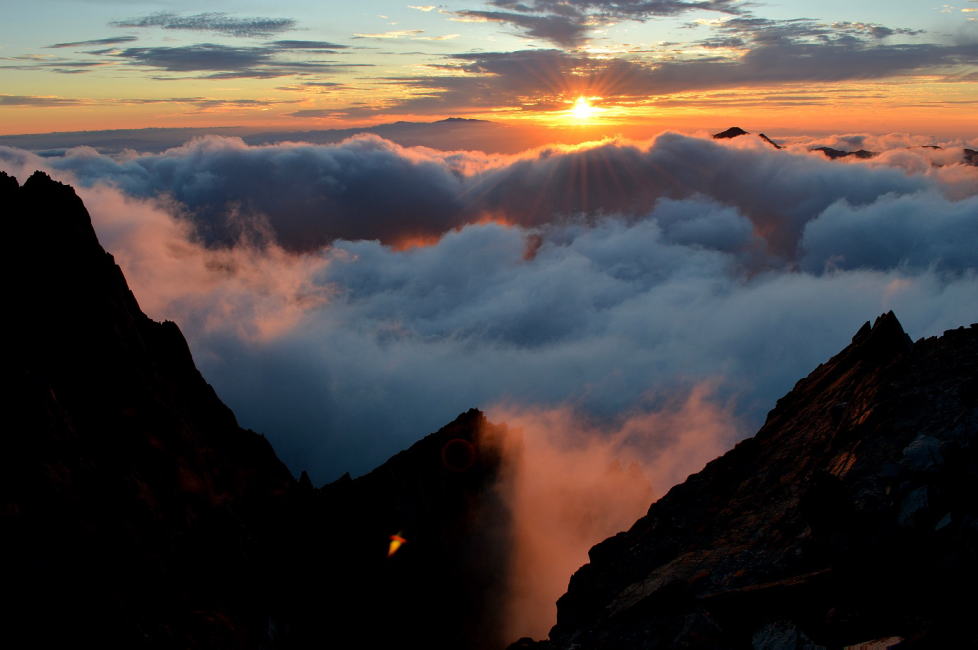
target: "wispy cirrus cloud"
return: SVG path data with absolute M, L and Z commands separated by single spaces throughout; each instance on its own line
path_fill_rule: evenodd
M 347 48 L 350 46 L 322 41 L 298 40 L 278 40 L 270 42 L 267 46 L 271 46 L 283 50 L 306 50 L 327 51 Z
M 520 0 L 490 0 L 490 4 L 499 7 L 522 12 L 550 13 L 577 16 L 592 14 L 620 19 L 645 19 L 656 16 L 672 16 L 695 10 L 707 10 L 735 14 L 743 12 L 743 4 L 735 0 L 577 0 L 572 3 L 561 0 L 531 0 L 527 2 Z
M 170 97 L 168 98 L 139 98 L 118 100 L 112 103 L 125 104 L 181 104 L 194 107 L 199 112 L 208 112 L 223 109 L 263 109 L 277 105 L 298 103 L 298 100 L 258 99 L 238 99 L 195 97 Z
M 223 109 L 262 109 L 277 105 L 298 103 L 299 100 L 267 99 L 236 99 L 187 96 L 183 97 L 135 98 L 118 98 L 112 99 L 81 97 L 69 97 L 34 95 L 12 95 L 0 94 L 0 106 L 66 107 L 87 106 L 169 104 L 180 105 L 194 109 L 198 112 L 206 112 Z
M 424 33 L 424 30 L 418 29 L 412 29 L 408 30 L 393 30 L 384 32 L 368 33 L 354 33 L 352 37 L 361 39 L 365 38 L 378 39 L 396 39 L 410 37 Z
M 121 36 L 119 37 L 114 37 L 70 42 L 58 43 L 46 46 L 49 49 L 76 47 L 89 46 L 110 45 L 114 45 L 126 43 L 138 40 L 136 36 Z
M 1 95 L 0 96 L 0 106 L 32 106 L 36 107 L 69 106 L 77 105 L 83 102 L 79 99 L 48 96 Z
M 0 66 L 0 70 L 23 71 L 35 72 L 40 70 L 65 74 L 75 74 L 84 73 L 99 67 L 113 65 L 110 61 L 100 60 L 87 60 L 69 59 L 64 57 L 44 55 L 23 55 L 25 56 L 3 57 L 0 61 L 8 61 Z
M 112 26 L 124 28 L 146 28 L 157 27 L 170 30 L 208 31 L 228 36 L 243 37 L 267 37 L 273 34 L 293 30 L 296 26 L 296 20 L 289 18 L 248 17 L 241 18 L 234 17 L 222 12 L 207 12 L 183 16 L 168 12 L 160 12 L 146 16 L 111 22 Z

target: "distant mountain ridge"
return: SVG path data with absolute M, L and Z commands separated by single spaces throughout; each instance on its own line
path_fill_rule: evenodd
M 90 146 L 106 154 L 117 154 L 127 149 L 148 153 L 157 153 L 182 144 L 196 137 L 211 135 L 230 137 L 241 137 L 246 144 L 258 146 L 286 141 L 326 144 L 338 142 L 361 133 L 372 133 L 406 146 L 423 146 L 452 145 L 455 149 L 478 148 L 474 146 L 483 136 L 476 140 L 469 129 L 475 128 L 479 131 L 504 128 L 496 123 L 478 119 L 452 117 L 430 122 L 401 121 L 370 126 L 338 129 L 288 130 L 273 130 L 251 127 L 207 127 L 122 129 L 32 134 L 0 135 L 0 146 L 15 147 L 35 152 L 43 156 L 61 156 L 68 149 L 81 146 Z

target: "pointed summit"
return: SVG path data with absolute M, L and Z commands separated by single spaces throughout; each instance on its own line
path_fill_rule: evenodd
M 733 126 L 724 131 L 712 135 L 713 139 L 730 139 L 749 134 L 750 133 L 737 126 Z
M 0 197 L 6 197 L 8 193 L 12 193 L 17 190 L 19 186 L 16 178 L 0 170 Z
M 876 354 L 887 352 L 898 353 L 908 351 L 912 345 L 912 339 L 906 334 L 893 310 L 878 316 L 871 327 L 868 320 L 853 337 L 851 347 L 861 349 L 863 353 Z

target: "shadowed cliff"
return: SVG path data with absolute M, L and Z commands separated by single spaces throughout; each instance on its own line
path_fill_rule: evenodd
M 490 427 L 481 413 L 472 410 L 364 477 L 315 489 L 305 476 L 296 482 L 262 436 L 242 428 L 196 369 L 186 342 L 175 324 L 154 322 L 142 313 L 120 270 L 98 242 L 85 208 L 72 189 L 37 172 L 23 184 L 0 172 L 0 200 L 6 232 L 4 262 L 11 298 L 8 313 L 8 424 L 0 440 L 0 508 L 5 552 L 4 585 L 14 604 L 3 612 L 4 647 L 299 648 L 425 642 L 429 648 L 477 647 L 495 641 L 490 623 L 500 585 L 506 518 L 493 489 L 500 459 L 483 437 Z M 408 543 L 388 559 L 390 535 L 401 535 Z
M 978 572 L 978 509 L 973 498 L 978 486 L 978 325 L 912 343 L 891 312 L 862 327 L 845 349 L 802 380 L 774 407 L 760 431 L 674 488 L 629 529 L 597 545 L 589 553 L 590 561 L 571 578 L 568 591 L 558 602 L 558 620 L 547 642 L 522 641 L 514 647 L 591 648 L 795 648 L 836 647 L 883 639 L 881 647 L 963 647 L 978 644 L 967 601 L 957 595 L 969 590 Z

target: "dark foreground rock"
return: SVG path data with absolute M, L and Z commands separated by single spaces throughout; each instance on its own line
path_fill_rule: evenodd
M 498 640 L 491 625 L 502 573 L 500 555 L 507 522 L 492 490 L 500 458 L 484 438 L 490 428 L 481 412 L 470 411 L 366 476 L 315 489 L 305 476 L 296 482 L 262 436 L 242 428 L 195 368 L 188 345 L 175 324 L 154 322 L 142 313 L 119 268 L 100 246 L 84 206 L 72 189 L 37 172 L 22 185 L 0 172 L 0 207 L 6 235 L 3 261 L 8 290 L 5 424 L 0 441 L 0 528 L 4 558 L 1 580 L 6 603 L 0 614 L 0 645 L 6 648 L 88 647 L 111 648 L 342 648 L 424 644 L 430 648 L 484 647 Z M 397 554 L 387 558 L 392 534 L 408 540 Z
M 760 431 L 662 497 L 632 528 L 593 547 L 589 562 L 572 577 L 568 591 L 558 602 L 558 620 L 546 645 L 534 646 L 524 639 L 521 646 L 559 649 L 708 648 L 832 648 L 883 639 L 879 647 L 977 647 L 978 632 L 971 619 L 972 593 L 978 573 L 978 332 L 978 325 L 947 332 L 941 337 L 911 342 L 891 312 L 857 332 L 851 345 L 803 379 L 774 407 Z

